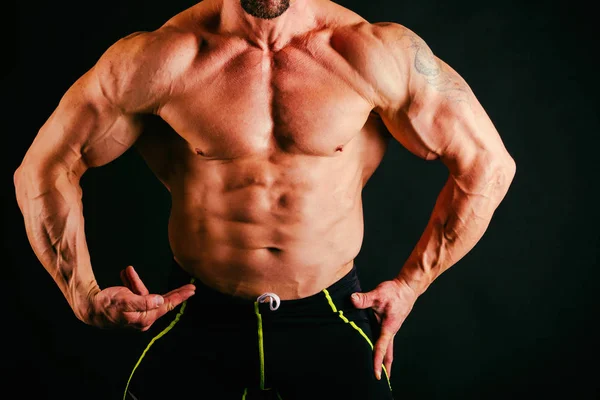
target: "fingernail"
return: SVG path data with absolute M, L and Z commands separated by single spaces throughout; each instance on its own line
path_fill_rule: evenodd
M 354 300 L 359 300 L 359 295 L 356 293 L 355 293 L 351 295 L 351 298 Z
M 164 300 L 162 296 L 160 296 L 155 298 L 155 306 L 158 307 L 159 307 L 164 304 Z
M 381 374 L 380 372 L 376 372 L 376 379 L 379 380 L 381 379 Z

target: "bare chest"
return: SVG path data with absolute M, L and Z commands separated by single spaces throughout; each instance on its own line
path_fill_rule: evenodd
M 368 98 L 368 89 L 342 58 L 331 49 L 321 51 L 319 58 L 305 48 L 290 46 L 275 53 L 251 48 L 228 57 L 207 56 L 174 87 L 172 98 L 162 110 L 162 116 L 180 136 L 186 140 L 193 151 L 206 158 L 235 158 L 268 151 L 275 148 L 287 152 L 314 155 L 330 155 L 342 150 L 345 145 L 358 135 L 365 124 L 373 107 Z

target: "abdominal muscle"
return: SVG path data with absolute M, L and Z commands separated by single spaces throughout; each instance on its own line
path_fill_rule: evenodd
M 282 299 L 295 299 L 310 296 L 329 286 L 350 271 L 363 241 L 363 220 L 361 196 L 363 178 L 359 163 L 348 154 L 332 157 L 321 157 L 288 154 L 276 157 L 251 157 L 232 161 L 195 159 L 174 175 L 171 183 L 172 207 L 169 225 L 169 239 L 176 262 L 187 272 L 205 284 L 222 292 L 245 298 L 254 298 L 265 292 L 274 292 Z

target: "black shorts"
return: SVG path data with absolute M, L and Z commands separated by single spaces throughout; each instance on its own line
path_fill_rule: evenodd
M 275 311 L 276 303 L 254 301 L 223 294 L 192 279 L 175 263 L 172 288 L 194 281 L 196 294 L 156 322 L 148 332 L 148 342 L 123 389 L 123 399 L 151 400 L 158 399 L 187 399 L 252 400 L 256 399 L 309 400 L 333 399 L 392 400 L 391 386 L 385 368 L 380 381 L 374 377 L 373 348 L 377 335 L 378 325 L 371 310 L 358 310 L 351 304 L 350 295 L 361 290 L 356 268 L 331 286 L 316 294 L 302 299 L 281 301 Z

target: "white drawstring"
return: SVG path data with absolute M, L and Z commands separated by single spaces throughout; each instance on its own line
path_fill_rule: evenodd
M 281 301 L 278 295 L 274 293 L 268 292 L 261 295 L 257 298 L 257 302 L 261 303 L 265 303 L 266 298 L 269 298 L 269 307 L 271 311 L 274 311 L 278 309 Z

